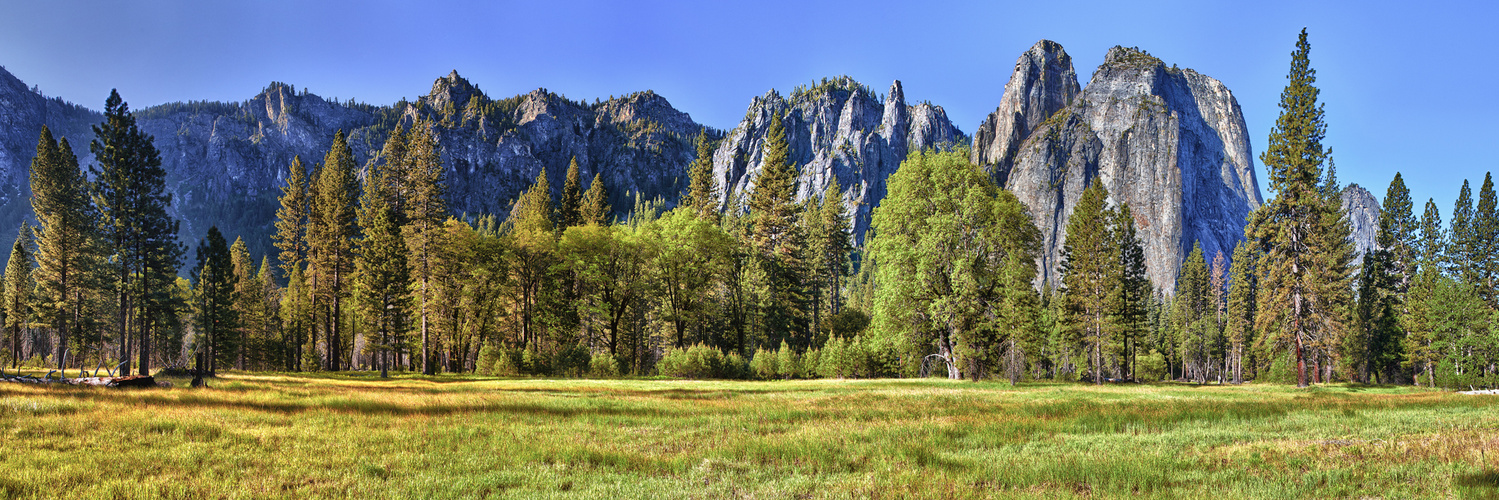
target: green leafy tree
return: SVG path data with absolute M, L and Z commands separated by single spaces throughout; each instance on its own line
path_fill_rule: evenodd
M 518 336 L 517 345 L 523 349 L 529 349 L 540 343 L 542 331 L 538 320 L 542 313 L 540 306 L 548 301 L 553 283 L 553 267 L 555 263 L 556 234 L 552 220 L 552 206 L 549 183 L 543 168 L 531 187 L 517 199 L 511 209 L 508 221 L 508 245 L 512 251 L 506 253 L 506 266 L 511 272 L 513 311 Z
M 1040 303 L 1022 296 L 1034 293 L 1032 287 L 1040 235 L 1026 209 L 1012 193 L 1001 189 L 978 167 L 968 162 L 966 152 L 913 152 L 889 180 L 889 193 L 874 214 L 870 254 L 876 267 L 872 332 L 876 344 L 902 346 L 907 373 L 917 368 L 912 361 L 945 363 L 949 378 L 962 379 L 965 367 L 970 378 L 978 379 L 1002 354 L 1003 347 L 1016 345 L 1011 339 L 1036 321 Z
M 694 343 L 715 340 L 703 338 L 703 330 L 707 324 L 712 288 L 726 271 L 731 243 L 727 234 L 709 220 L 699 217 L 690 208 L 675 209 L 644 227 L 644 238 L 654 244 L 651 250 L 653 277 L 659 288 L 664 320 L 671 324 L 674 336 L 673 345 L 678 348 L 684 348 Z M 731 346 L 739 350 L 745 346 Z

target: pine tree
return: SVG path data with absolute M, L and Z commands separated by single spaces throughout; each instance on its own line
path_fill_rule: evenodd
M 1345 320 L 1339 306 L 1343 293 L 1337 289 L 1346 285 L 1347 267 L 1339 268 L 1340 255 L 1336 248 L 1336 226 L 1347 227 L 1334 198 L 1321 184 L 1323 164 L 1329 156 L 1321 143 L 1326 134 L 1323 105 L 1318 102 L 1319 90 L 1315 85 L 1315 71 L 1309 64 L 1309 43 L 1304 29 L 1300 34 L 1280 104 L 1281 112 L 1271 133 L 1268 147 L 1261 157 L 1269 172 L 1270 188 L 1277 196 L 1250 216 L 1251 234 L 1263 251 L 1257 270 L 1261 273 L 1257 327 L 1276 336 L 1272 344 L 1290 346 L 1297 368 L 1298 386 L 1307 386 L 1306 365 L 1309 357 L 1314 363 L 1321 359 L 1321 342 L 1336 334 Z M 1337 184 L 1330 176 L 1327 185 Z
M 853 251 L 852 230 L 842 197 L 842 192 L 837 179 L 833 178 L 823 194 L 820 213 L 822 230 L 825 234 L 820 238 L 821 246 L 817 249 L 821 254 L 821 268 L 816 270 L 827 294 L 827 313 L 830 317 L 841 313 L 843 309 L 845 281 L 852 269 L 852 255 Z
M 31 204 L 38 221 L 36 258 L 38 267 L 35 273 L 38 316 L 46 319 L 58 336 L 56 359 L 61 370 L 64 351 L 71 339 L 78 338 L 79 319 L 85 314 L 85 298 L 97 285 L 95 269 L 100 267 L 96 234 L 98 215 L 87 191 L 88 183 L 67 140 L 56 141 L 44 125 L 37 148 L 37 155 L 30 166 Z
M 1465 178 L 1454 207 L 1451 224 L 1449 246 L 1447 250 L 1447 264 L 1454 276 L 1465 282 L 1472 283 L 1476 281 L 1477 277 L 1475 249 L 1473 238 L 1474 209 L 1468 181 Z
M 167 213 L 173 199 L 165 190 L 165 172 L 152 138 L 137 128 L 134 116 L 116 91 L 106 101 L 105 122 L 93 128 L 96 138 L 89 147 L 99 162 L 98 168 L 92 168 L 94 198 L 103 216 L 103 226 L 116 276 L 114 284 L 117 301 L 116 332 L 123 374 L 131 373 L 131 343 L 138 343 L 143 354 L 149 352 L 150 333 L 145 328 L 151 318 L 151 312 L 160 309 L 155 301 L 163 296 L 162 290 L 172 285 L 165 278 L 176 273 L 184 250 L 176 240 L 178 222 Z M 150 357 L 146 354 L 140 358 L 142 372 L 148 370 Z M 137 320 L 133 327 L 126 322 L 131 317 Z
M 1499 268 L 1499 238 L 1499 208 L 1491 173 L 1486 173 L 1475 209 L 1470 228 L 1470 256 L 1473 269 L 1472 282 L 1481 297 L 1493 308 L 1499 307 Z
M 1393 378 L 1403 357 L 1400 353 L 1404 335 L 1397 317 L 1406 309 L 1405 297 L 1410 281 L 1414 276 L 1415 256 L 1414 250 L 1416 225 L 1412 212 L 1412 205 L 1401 175 L 1397 173 L 1389 187 L 1381 210 L 1375 248 L 1365 256 L 1363 269 L 1359 275 L 1359 288 L 1357 326 L 1358 335 L 1350 337 L 1351 362 L 1358 368 L 1353 377 L 1362 382 L 1369 382 L 1371 375 L 1380 375 L 1381 381 L 1388 383 Z
M 358 306 L 370 339 L 367 343 L 378 355 L 377 361 L 383 377 L 387 377 L 394 345 L 400 341 L 405 331 L 407 311 L 410 303 L 409 292 L 412 282 L 407 262 L 408 249 L 395 222 L 395 211 L 391 205 L 384 168 L 372 167 L 367 178 L 367 188 L 360 198 L 359 223 L 362 233 L 355 265 Z
M 532 186 L 516 200 L 511 209 L 508 221 L 511 251 L 507 253 L 507 266 L 512 273 L 513 293 L 519 337 L 518 343 L 521 348 L 530 349 L 539 344 L 540 336 L 537 320 L 541 313 L 538 308 L 552 283 L 556 231 L 552 221 L 552 207 L 549 183 L 544 168 L 538 175 Z
M 3 308 L 5 316 L 5 326 L 10 335 L 9 343 L 12 368 L 17 368 L 21 354 L 21 331 L 29 326 L 32 314 L 31 309 L 34 283 L 32 277 L 32 259 L 27 249 L 26 237 L 29 232 L 25 222 L 23 222 L 4 271 Z
M 1148 327 L 1147 308 L 1152 299 L 1151 285 L 1148 276 L 1143 244 L 1138 235 L 1133 215 L 1128 204 L 1121 204 L 1116 212 L 1110 231 L 1115 236 L 1114 248 L 1118 251 L 1120 276 L 1111 299 L 1112 328 L 1117 338 L 1115 342 L 1122 360 L 1122 378 L 1134 379 L 1138 344 L 1144 339 Z
M 232 289 L 231 306 L 239 320 L 231 336 L 225 338 L 224 344 L 228 351 L 222 353 L 225 365 L 232 364 L 236 370 L 246 370 L 249 364 L 247 360 L 253 357 L 251 341 L 253 337 L 258 336 L 260 326 L 256 320 L 258 294 L 261 288 L 256 281 L 254 264 L 242 237 L 237 237 L 229 249 L 232 274 Z
M 1244 382 L 1244 361 L 1247 351 L 1247 347 L 1253 344 L 1255 309 L 1257 291 L 1256 274 L 1253 267 L 1257 259 L 1252 244 L 1246 239 L 1239 242 L 1234 250 L 1229 273 L 1229 284 L 1226 302 L 1225 335 L 1227 343 L 1227 363 L 1232 383 L 1239 384 Z
M 197 265 L 191 272 L 194 288 L 194 308 L 197 321 L 196 337 L 194 344 L 196 378 L 206 373 L 216 373 L 220 349 L 227 337 L 238 325 L 238 317 L 233 306 L 234 286 L 233 266 L 228 245 L 217 227 L 212 226 L 197 248 Z
M 418 318 L 422 339 L 422 369 L 424 374 L 433 374 L 435 367 L 431 365 L 430 340 L 430 304 L 432 297 L 433 262 L 442 245 L 443 224 L 449 215 L 445 200 L 444 170 L 435 136 L 428 125 L 413 127 L 409 141 L 409 171 L 404 182 L 408 193 L 404 218 L 406 225 L 402 230 L 411 258 L 410 264 L 415 296 L 413 301 L 418 309 Z
M 1062 253 L 1062 280 L 1067 308 L 1069 331 L 1074 343 L 1087 354 L 1094 384 L 1102 384 L 1104 352 L 1109 349 L 1110 327 L 1108 323 L 1111 313 L 1108 301 L 1117 288 L 1122 274 L 1115 237 L 1111 232 L 1111 224 L 1116 217 L 1114 210 L 1106 204 L 1108 194 L 1102 183 L 1096 180 L 1082 193 L 1067 224 L 1065 242 Z
M 609 204 L 607 188 L 601 180 L 601 174 L 596 173 L 583 197 L 582 205 L 580 209 L 581 217 L 581 224 L 591 224 L 603 226 L 610 224 L 612 209 Z
M 1400 325 L 1406 333 L 1403 339 L 1403 351 L 1405 355 L 1402 366 L 1417 375 L 1411 380 L 1419 385 L 1423 374 L 1428 385 L 1435 387 L 1435 368 L 1441 357 L 1437 345 L 1439 341 L 1432 320 L 1434 313 L 1431 306 L 1444 275 L 1444 255 L 1447 247 L 1439 211 L 1433 200 L 1428 199 L 1420 223 L 1420 230 L 1416 245 L 1418 269 L 1414 276 L 1406 296 L 1405 305 L 1406 312 L 1400 318 Z
M 323 312 L 324 325 L 323 330 L 327 354 L 323 362 L 324 370 L 337 371 L 343 367 L 342 343 L 343 303 L 349 292 L 353 260 L 353 241 L 357 235 L 355 200 L 360 188 L 355 172 L 355 163 L 343 131 L 338 131 L 319 172 L 315 194 L 310 201 L 311 209 L 307 234 L 311 269 L 309 283 L 315 296 L 314 313 Z M 317 304 L 322 304 L 322 310 L 317 310 Z
M 1199 383 L 1205 383 L 1213 363 L 1212 352 L 1215 323 L 1214 313 L 1216 308 L 1212 303 L 1212 296 L 1210 276 L 1200 245 L 1194 242 L 1194 248 L 1183 264 L 1179 274 L 1174 295 L 1172 315 L 1174 326 L 1181 334 L 1182 345 L 1180 349 L 1183 365 L 1183 376 Z
M 561 193 L 558 218 L 560 229 L 581 225 L 583 221 L 581 207 L 583 202 L 581 192 L 581 183 L 577 158 L 573 157 L 570 161 Z
M 763 278 L 763 320 L 770 343 L 788 339 L 793 347 L 803 349 L 810 345 L 802 278 L 804 274 L 802 258 L 803 234 L 797 229 L 798 214 L 794 201 L 796 182 L 796 166 L 791 160 L 786 135 L 779 116 L 775 116 L 768 127 L 761 170 L 755 181 L 749 204 L 753 245 L 757 253 Z
M 700 216 L 717 213 L 720 203 L 719 197 L 713 177 L 712 143 L 703 127 L 696 139 L 696 157 L 688 166 L 690 180 L 688 192 L 682 201 L 682 205 L 690 207 Z
M 283 188 L 279 200 L 280 205 L 276 213 L 274 240 L 275 245 L 280 251 L 278 259 L 281 264 L 283 274 L 289 277 L 292 271 L 305 263 L 308 255 L 307 242 L 307 229 L 309 210 L 309 175 L 299 155 L 294 157 L 288 169 L 287 184 Z

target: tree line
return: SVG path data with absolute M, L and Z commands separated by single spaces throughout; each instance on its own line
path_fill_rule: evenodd
M 1375 247 L 1359 263 L 1330 151 L 1322 145 L 1326 126 L 1305 31 L 1301 32 L 1268 147 L 1262 155 L 1274 198 L 1250 214 L 1236 249 L 1208 256 L 1194 243 L 1172 287 L 1151 285 L 1135 216 L 1094 178 L 1080 195 L 1066 226 L 1058 281 L 1038 279 L 1042 236 L 1027 208 L 959 150 L 913 152 L 890 178 L 863 245 L 855 245 L 842 189 L 834 179 L 822 194 L 796 195 L 798 173 L 779 117 L 767 128 L 762 166 L 749 193 L 724 199 L 712 175 L 712 140 L 700 133 L 687 190 L 676 204 L 636 196 L 633 207 L 611 208 L 603 174 L 584 182 L 575 159 L 557 190 L 543 170 L 503 216 L 452 213 L 445 203 L 445 170 L 434 125 L 418 119 L 395 126 L 379 153 L 360 166 L 340 131 L 320 162 L 294 158 L 287 167 L 273 237 L 278 253 L 255 261 L 242 238 L 231 242 L 214 227 L 198 245 L 185 279 L 176 277 L 187 251 L 179 244 L 157 152 L 116 93 L 90 147 L 98 162 L 85 176 L 68 142 L 43 129 L 31 173 L 37 227 L 23 226 L 4 275 L 4 307 L 10 365 L 119 366 L 123 374 L 164 366 L 204 370 L 362 370 L 560 376 L 662 375 L 733 378 L 944 376 L 955 379 L 1240 382 L 1262 380 L 1307 384 L 1330 381 L 1493 386 L 1499 353 L 1495 282 L 1499 269 L 1499 217 L 1492 180 L 1486 177 L 1475 205 L 1465 180 L 1448 230 L 1431 200 L 1418 221 L 1399 173 L 1384 198 Z

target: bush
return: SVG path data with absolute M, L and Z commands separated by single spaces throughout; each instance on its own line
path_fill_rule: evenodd
M 783 340 L 777 352 L 777 365 L 779 378 L 788 379 L 798 378 L 802 373 L 800 360 L 796 354 L 789 346 L 786 341 Z
M 482 346 L 475 362 L 475 372 L 482 375 L 492 375 L 494 370 L 494 365 L 499 359 L 501 352 L 491 342 L 485 342 Z
M 613 356 L 606 353 L 599 353 L 593 355 L 589 363 L 589 376 L 596 378 L 616 378 L 620 376 L 621 372 L 619 366 L 620 364 Z
M 1160 351 L 1152 350 L 1145 356 L 1138 358 L 1136 362 L 1137 376 L 1138 380 L 1147 382 L 1164 380 L 1167 375 L 1166 361 L 1164 356 Z
M 750 363 L 750 369 L 755 377 L 762 379 L 773 379 L 778 376 L 777 357 L 775 351 L 770 351 L 760 348 L 755 352 Z
M 671 377 L 697 379 L 722 378 L 741 378 L 749 371 L 742 358 L 737 354 L 726 355 L 714 348 L 701 344 L 697 344 L 684 349 L 672 349 L 665 352 L 657 365 L 658 372 L 662 375 Z
M 592 358 L 587 348 L 579 344 L 566 344 L 553 353 L 551 364 L 551 374 L 566 377 L 581 377 L 590 371 Z

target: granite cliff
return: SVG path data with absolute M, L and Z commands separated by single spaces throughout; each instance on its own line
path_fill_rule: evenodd
M 1067 220 L 1082 190 L 1096 181 L 1106 184 L 1112 204 L 1129 204 L 1144 245 L 1149 277 L 1157 288 L 1172 289 L 1181 263 L 1195 242 L 1200 242 L 1209 259 L 1219 251 L 1228 257 L 1241 237 L 1245 216 L 1262 202 L 1254 172 L 1254 160 L 1244 119 L 1231 92 L 1221 82 L 1191 70 L 1170 66 L 1138 49 L 1113 47 L 1086 86 L 1078 90 L 1070 59 L 1059 44 L 1042 40 L 1020 57 L 998 109 L 988 117 L 975 136 L 972 156 L 1029 207 L 1044 237 L 1040 279 L 1054 283 L 1058 276 Z
M 695 156 L 693 141 L 704 127 L 671 106 L 665 98 L 648 91 L 591 103 L 572 101 L 543 89 L 504 99 L 492 99 L 455 72 L 436 80 L 427 96 L 386 106 L 333 101 L 287 84 L 273 83 L 246 101 L 173 103 L 136 110 L 138 125 L 153 137 L 168 175 L 167 190 L 175 196 L 171 213 L 182 221 L 181 240 L 192 246 L 215 224 L 229 237 L 242 236 L 257 257 L 273 250 L 269 237 L 287 164 L 298 154 L 309 163 L 321 162 L 336 131 L 344 130 L 361 165 L 379 150 L 393 126 L 423 123 L 437 133 L 449 183 L 448 202 L 456 214 L 507 214 L 511 201 L 545 168 L 553 186 L 561 186 L 570 159 L 577 158 L 585 186 L 596 172 L 601 173 L 618 213 L 631 208 L 635 193 L 674 201 L 686 183 L 685 167 Z M 24 218 L 30 219 L 28 171 L 41 125 L 45 124 L 69 139 L 85 168 L 92 160 L 87 145 L 93 135 L 90 126 L 103 120 L 99 113 L 30 91 L 12 75 L 0 71 L 0 218 L 0 227 L 14 227 Z M 7 249 L 14 230 L 0 230 Z M 722 134 L 708 128 L 712 138 Z
M 814 86 L 797 88 L 786 98 L 773 90 L 753 99 L 744 119 L 722 141 L 714 154 L 714 175 L 726 205 L 738 197 L 747 200 L 763 164 L 763 148 L 771 117 L 779 115 L 787 132 L 792 161 L 799 166 L 796 201 L 821 195 L 835 178 L 842 190 L 842 201 L 852 218 L 856 239 L 861 241 L 870 221 L 871 209 L 879 204 L 886 192 L 885 181 L 910 151 L 952 146 L 967 140 L 966 136 L 952 124 L 941 107 L 925 102 L 907 105 L 901 83 L 896 80 L 883 98 L 846 76 L 824 81 Z

